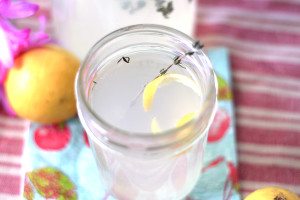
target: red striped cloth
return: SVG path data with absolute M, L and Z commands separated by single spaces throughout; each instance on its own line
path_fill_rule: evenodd
M 294 0 L 216 0 L 198 0 L 199 6 L 197 16 L 196 35 L 208 46 L 225 46 L 230 49 L 234 83 L 234 91 L 237 120 L 237 133 L 239 160 L 239 172 L 242 194 L 244 195 L 258 188 L 269 185 L 275 185 L 285 187 L 300 194 L 300 1 Z
M 24 137 L 29 128 L 29 124 L 27 121 L 15 118 L 8 117 L 3 113 L 1 111 L 0 116 L 0 200 L 14 200 L 19 199 L 21 193 L 22 183 L 22 178 L 24 174 L 22 168 L 22 163 L 27 161 L 22 158 L 23 153 Z
M 234 84 L 234 90 L 237 120 L 237 134 L 239 158 L 239 171 L 242 195 L 244 195 L 258 188 L 268 185 L 276 185 L 288 188 L 300 194 L 300 47 L 300 0 L 198 0 L 198 6 L 196 30 L 196 35 L 209 47 L 224 45 L 230 49 Z M 18 119 L 11 119 L 0 113 L 0 199 L 16 199 L 22 187 L 21 178 L 22 174 L 21 163 L 27 161 L 22 158 L 23 138 L 29 123 Z M 34 0 L 41 3 L 44 12 L 48 13 L 49 1 Z M 32 22 L 24 21 L 25 25 Z

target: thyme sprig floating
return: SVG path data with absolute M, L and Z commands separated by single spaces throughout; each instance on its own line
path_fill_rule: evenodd
M 144 85 L 142 89 L 136 96 L 131 103 L 129 108 L 133 106 L 136 102 L 139 97 L 144 91 L 145 87 L 151 82 L 160 77 L 164 75 L 174 66 L 179 66 L 183 68 L 185 68 L 185 67 L 181 65 L 182 61 L 182 59 L 186 57 L 187 56 L 192 56 L 196 53 L 205 46 L 204 45 L 204 44 L 199 41 L 195 41 L 193 44 L 193 46 L 195 49 L 195 51 L 189 51 L 181 55 L 175 56 L 172 63 L 167 67 L 160 70 L 158 75 L 150 81 Z
M 128 57 L 124 57 L 123 55 L 123 57 L 119 59 L 117 63 L 120 63 L 123 59 L 124 62 L 129 63 L 130 61 L 130 57 L 126 56 Z
M 91 90 L 93 90 L 95 86 L 97 83 L 95 80 L 91 81 L 93 82 L 93 85 Z

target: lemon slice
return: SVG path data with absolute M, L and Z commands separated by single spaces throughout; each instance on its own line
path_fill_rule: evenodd
M 178 120 L 175 127 L 177 128 L 185 124 L 195 118 L 196 114 L 195 112 L 192 112 L 185 114 L 183 117 Z M 160 126 L 156 117 L 153 117 L 151 121 L 151 131 L 153 134 L 157 134 L 157 133 L 161 132 L 161 130 Z
M 196 113 L 195 112 L 192 112 L 185 114 L 183 117 L 178 120 L 175 127 L 177 128 L 185 124 L 196 117 Z M 158 121 L 156 117 L 153 117 L 151 121 L 151 130 L 153 134 L 157 134 L 162 131 L 159 125 Z M 176 154 L 177 158 L 178 157 L 182 155 L 183 155 L 189 151 L 192 150 L 192 147 L 189 147 L 189 148 L 181 152 L 177 153 Z M 179 137 L 182 137 L 189 133 L 189 130 L 185 131 L 184 131 L 182 135 Z
M 149 111 L 151 108 L 155 94 L 158 88 L 164 84 L 166 84 L 172 81 L 175 81 L 180 83 L 190 88 L 196 93 L 199 95 L 200 95 L 200 91 L 198 86 L 197 86 L 196 82 L 186 76 L 179 74 L 167 74 L 160 76 L 155 79 L 146 85 L 143 92 L 143 107 L 145 111 Z
M 183 125 L 192 120 L 196 117 L 196 112 L 192 112 L 185 114 L 183 117 L 178 120 L 176 124 L 176 128 L 183 126 Z M 184 129 L 181 135 L 178 135 L 179 138 L 183 138 L 184 137 L 191 132 L 189 131 L 191 130 L 187 129 L 185 131 Z M 176 154 L 176 156 L 180 156 L 185 154 L 191 150 L 192 150 L 192 147 L 189 147 L 189 148 L 181 152 Z
M 151 131 L 153 134 L 157 134 L 157 133 L 161 132 L 161 129 L 159 125 L 156 117 L 153 117 L 151 121 Z
M 178 120 L 176 124 L 176 128 L 178 128 L 182 126 L 196 117 L 196 112 L 191 112 L 186 114 Z M 187 136 L 187 134 L 189 134 L 191 130 L 190 129 L 189 127 L 185 129 L 181 131 L 182 132 L 178 135 L 176 136 L 179 138 L 183 138 Z
M 190 121 L 196 117 L 196 113 L 195 112 L 191 112 L 186 114 L 184 116 L 178 120 L 176 124 L 176 128 L 177 128 L 185 124 Z

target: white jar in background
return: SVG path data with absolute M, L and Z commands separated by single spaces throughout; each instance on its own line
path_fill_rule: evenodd
M 108 0 L 53 0 L 52 5 L 53 35 L 57 42 L 74 53 L 80 58 L 83 59 L 91 47 L 100 39 L 107 34 L 122 27 L 137 24 L 143 24 L 147 23 L 154 24 L 159 24 L 171 27 L 179 30 L 191 36 L 193 33 L 193 28 L 195 16 L 196 0 Z

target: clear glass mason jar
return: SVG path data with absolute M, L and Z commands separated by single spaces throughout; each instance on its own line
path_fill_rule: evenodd
M 207 138 L 207 132 L 215 113 L 217 101 L 217 81 L 210 62 L 201 49 L 195 48 L 195 42 L 188 36 L 174 29 L 158 25 L 136 25 L 120 29 L 103 38 L 94 45 L 88 54 L 79 70 L 76 80 L 76 93 L 78 113 L 80 120 L 86 131 L 103 181 L 107 191 L 117 199 L 128 200 L 140 199 L 145 200 L 149 199 L 153 200 L 157 199 L 162 200 L 182 199 L 193 189 L 201 173 L 202 161 Z M 157 134 L 150 132 L 140 133 L 134 129 L 126 130 L 107 120 L 91 104 L 91 94 L 95 85 L 95 76 L 106 77 L 103 71 L 104 66 L 112 60 L 117 65 L 115 61 L 133 52 L 141 52 L 145 54 L 154 49 L 157 53 L 157 59 L 166 54 L 170 57 L 186 55 L 187 52 L 197 52 L 189 56 L 187 60 L 182 59 L 182 63 L 185 67 L 180 67 L 171 73 L 187 71 L 198 86 L 203 98 L 197 111 L 198 115 L 194 119 L 179 127 L 171 127 Z M 152 74 L 150 63 L 145 61 L 140 67 L 145 69 L 145 76 Z M 111 83 L 106 83 L 111 85 L 120 80 L 110 79 Z M 115 70 L 114 74 L 123 75 L 119 70 Z M 139 84 L 141 88 L 148 79 Z M 139 74 L 139 80 L 145 78 Z M 102 99 L 109 98 L 103 95 Z M 100 101 L 98 106 L 102 106 Z M 123 91 L 114 91 L 118 93 Z M 114 109 L 113 105 L 110 109 Z
M 161 0 L 80 0 L 52 0 L 52 15 L 51 19 L 53 20 L 52 26 L 53 35 L 59 44 L 71 51 L 80 58 L 84 58 L 89 48 L 101 38 L 107 34 L 122 27 L 131 25 L 144 23 L 159 24 L 175 28 L 191 36 L 193 33 L 194 24 L 196 13 L 196 0 L 169 0 L 167 1 Z

